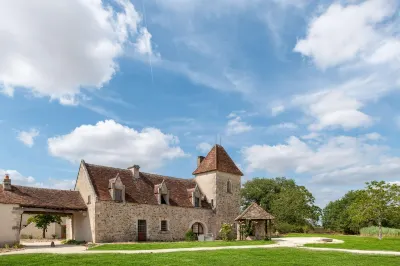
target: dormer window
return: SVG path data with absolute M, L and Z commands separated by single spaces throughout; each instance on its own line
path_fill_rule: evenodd
M 197 207 L 200 207 L 200 198 L 199 197 L 195 197 L 195 205 L 194 203 L 195 207 L 199 208 Z
M 232 185 L 230 180 L 228 180 L 227 183 L 227 193 L 232 193 Z
M 164 180 L 163 181 L 163 182 L 155 187 L 155 192 L 158 198 L 158 200 L 159 204 L 164 205 L 169 205 L 169 191 Z
M 122 193 L 122 189 L 114 189 L 114 200 L 120 202 L 124 201 L 123 200 Z
M 121 179 L 118 174 L 116 177 L 109 180 L 109 192 L 111 197 L 113 201 L 118 202 L 125 202 L 125 185 L 122 183 Z

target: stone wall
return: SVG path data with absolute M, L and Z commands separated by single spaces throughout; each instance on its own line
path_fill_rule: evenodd
M 235 218 L 239 216 L 240 212 L 240 197 L 241 181 L 241 177 L 236 175 L 226 173 L 218 172 L 216 174 L 216 224 L 218 232 L 222 223 L 228 223 L 233 224 L 234 228 L 234 233 L 233 237 L 236 238 L 236 229 Z M 227 191 L 227 186 L 228 180 L 230 180 L 232 189 L 230 194 Z
M 203 225 L 205 233 L 209 232 L 210 225 L 215 222 L 213 211 L 209 209 L 186 208 L 164 205 L 151 205 L 127 203 L 118 203 L 110 201 L 102 201 L 96 203 L 96 237 L 95 235 L 96 242 L 114 242 L 137 241 L 138 220 L 146 220 L 147 226 L 147 241 L 174 241 L 183 240 L 187 232 L 195 222 L 199 222 Z M 161 231 L 161 220 L 167 220 L 169 229 L 166 233 Z
M 17 211 L 14 211 L 14 208 L 18 208 L 20 206 L 9 204 L 0 204 L 0 213 L 1 217 L 0 228 L 0 247 L 3 247 L 5 244 L 12 245 L 19 242 L 20 235 L 19 234 L 19 230 L 21 218 L 21 212 Z

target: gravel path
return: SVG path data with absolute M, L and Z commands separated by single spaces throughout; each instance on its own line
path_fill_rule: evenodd
M 271 248 L 284 247 L 300 248 L 318 251 L 330 251 L 345 252 L 361 254 L 368 254 L 393 255 L 400 256 L 400 252 L 384 251 L 351 250 L 345 249 L 339 249 L 329 248 L 329 243 L 327 243 L 327 248 L 319 248 L 303 247 L 304 244 L 321 243 L 323 238 L 319 237 L 290 237 L 286 238 L 280 238 L 274 239 L 275 244 L 265 245 L 236 246 L 214 247 L 185 248 L 171 249 L 143 250 L 97 250 L 89 251 L 85 246 L 63 245 L 58 241 L 55 242 L 56 246 L 52 248 L 50 246 L 50 242 L 22 243 L 26 247 L 22 250 L 9 252 L 0 254 L 0 256 L 8 255 L 23 254 L 47 253 L 54 254 L 105 254 L 109 253 L 130 254 L 153 253 L 164 253 L 188 251 L 203 251 L 214 250 L 237 249 Z M 333 239 L 333 243 L 341 243 L 344 241 Z

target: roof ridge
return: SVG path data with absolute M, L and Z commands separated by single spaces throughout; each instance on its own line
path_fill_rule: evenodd
M 189 178 L 181 178 L 169 176 L 157 174 L 145 172 L 139 172 L 141 173 L 150 175 L 154 175 L 165 178 L 170 179 L 175 179 L 187 181 L 194 181 L 194 179 L 193 178 L 187 179 Z
M 96 164 L 87 163 L 85 162 L 86 165 L 100 167 L 109 168 L 121 170 L 129 171 L 131 170 L 127 169 L 116 167 L 102 165 Z
M 28 186 L 16 185 L 12 185 L 12 187 L 18 187 L 27 188 L 34 189 L 47 190 L 56 191 L 71 192 L 80 192 L 75 190 L 57 189 L 47 188 L 38 187 Z

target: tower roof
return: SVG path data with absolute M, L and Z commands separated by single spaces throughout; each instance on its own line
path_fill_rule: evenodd
M 210 151 L 197 168 L 193 173 L 193 175 L 204 173 L 212 171 L 218 171 L 243 176 L 243 174 L 230 157 L 225 150 L 221 145 L 215 145 Z

